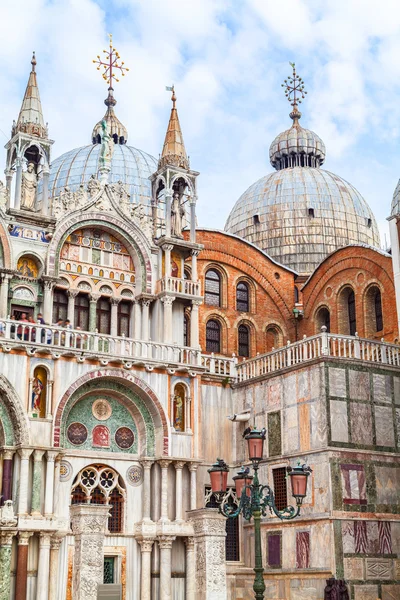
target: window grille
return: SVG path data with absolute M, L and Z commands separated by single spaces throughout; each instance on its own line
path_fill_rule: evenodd
M 375 311 L 376 327 L 376 331 L 378 332 L 383 330 L 383 317 L 382 306 L 381 293 L 379 289 L 377 289 L 375 296 Z
M 240 551 L 239 528 L 239 518 L 226 518 L 226 528 L 225 551 L 225 557 L 227 561 L 240 561 Z M 206 488 L 206 499 L 205 508 L 217 508 L 218 504 L 213 493 L 211 493 L 211 488 Z M 237 497 L 231 493 L 226 501 L 228 505 L 237 507 Z
M 104 557 L 104 568 L 103 583 L 106 584 L 113 584 L 114 582 L 114 578 L 115 558 L 113 557 Z
M 219 274 L 216 270 L 210 269 L 206 272 L 205 281 L 205 304 L 219 307 L 221 304 L 221 279 Z
M 277 468 L 272 470 L 273 476 L 274 487 L 275 503 L 278 510 L 282 510 L 288 506 L 287 491 L 286 468 L 282 467 L 283 468 Z
M 131 303 L 128 301 L 120 301 L 118 305 L 118 335 L 120 336 L 124 335 L 129 338 L 130 328 L 130 321 Z
M 236 298 L 237 310 L 243 312 L 249 312 L 249 288 L 247 284 L 243 282 L 239 282 L 236 289 Z
M 238 355 L 244 357 L 250 357 L 250 335 L 249 328 L 245 325 L 241 324 L 238 329 Z
M 123 497 L 118 489 L 114 489 L 110 496 L 110 504 L 112 504 L 112 507 L 110 511 L 110 516 L 108 520 L 108 528 L 110 533 L 117 533 L 122 531 L 122 519 L 123 501 Z
M 349 293 L 348 298 L 348 306 L 349 328 L 349 334 L 353 336 L 355 335 L 356 331 L 356 314 L 355 299 L 355 295 L 353 290 L 352 289 Z
M 220 353 L 221 343 L 221 328 L 219 322 L 212 319 L 207 322 L 206 327 L 206 351 L 209 352 Z

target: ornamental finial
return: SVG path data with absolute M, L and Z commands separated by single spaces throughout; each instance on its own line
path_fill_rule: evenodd
M 108 83 L 109 90 L 113 90 L 113 81 L 119 82 L 119 79 L 115 75 L 115 71 L 120 72 L 122 76 L 125 76 L 125 71 L 129 71 L 129 68 L 125 67 L 123 61 L 118 62 L 121 58 L 115 47 L 113 47 L 112 34 L 109 34 L 109 50 L 102 50 L 105 55 L 104 60 L 98 54 L 97 59 L 92 62 L 98 65 L 97 70 L 100 70 L 102 66 L 103 68 L 102 78 Z
M 305 97 L 307 92 L 304 88 L 304 82 L 302 78 L 298 76 L 294 63 L 289 62 L 289 63 L 293 70 L 292 75 L 285 79 L 281 87 L 285 88 L 285 94 L 287 98 L 293 109 L 290 116 L 296 125 L 301 116 L 301 113 L 298 109 L 298 104 L 300 104 Z

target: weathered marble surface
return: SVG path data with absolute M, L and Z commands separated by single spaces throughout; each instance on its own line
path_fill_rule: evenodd
M 392 399 L 392 387 L 391 383 L 392 377 L 387 375 L 373 374 L 373 387 L 374 401 L 379 402 L 384 402 L 391 403 Z
M 351 399 L 368 400 L 370 399 L 370 386 L 369 373 L 362 371 L 357 371 L 349 368 L 349 393 Z
M 400 597 L 400 585 L 396 584 L 391 584 L 389 585 L 382 585 L 382 600 L 398 600 Z
M 364 570 L 364 563 L 363 559 L 357 558 L 344 558 L 344 576 L 346 580 L 361 580 L 365 579 Z
M 378 591 L 378 585 L 354 585 L 354 600 L 376 600 L 379 598 Z
M 392 579 L 393 561 L 389 559 L 379 558 L 365 558 L 366 572 L 366 579 L 375 580 L 388 580 Z
M 371 406 L 367 404 L 363 404 L 354 402 L 350 402 L 351 435 L 351 441 L 356 444 L 365 445 L 369 446 L 373 444 L 373 436 L 372 419 Z
M 2 533 L 0 536 L 0 600 L 9 600 L 10 596 L 11 555 L 12 547 L 11 545 L 12 541 L 12 535 L 9 533 Z
M 399 499 L 400 473 L 400 467 L 375 466 L 377 501 L 378 504 L 397 504 Z
M 331 396 L 335 396 L 345 398 L 347 394 L 346 393 L 346 373 L 345 369 L 330 367 L 329 370 L 329 392 Z
M 330 400 L 330 415 L 331 433 L 332 441 L 347 442 L 349 441 L 348 424 L 347 406 L 347 402 L 336 400 Z
M 384 446 L 395 447 L 395 440 L 393 422 L 393 414 L 392 407 L 376 406 L 374 407 L 375 417 L 376 439 L 376 444 L 379 446 Z

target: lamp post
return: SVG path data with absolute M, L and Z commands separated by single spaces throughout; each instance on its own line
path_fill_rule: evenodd
M 223 460 L 218 458 L 216 463 L 209 470 L 212 491 L 219 502 L 219 512 L 227 518 L 235 518 L 242 513 L 244 518 L 249 521 L 253 516 L 255 535 L 255 575 L 253 588 L 256 600 L 263 600 L 265 588 L 263 573 L 261 541 L 261 517 L 266 515 L 268 510 L 283 520 L 293 519 L 299 515 L 302 502 L 307 493 L 307 479 L 311 472 L 311 468 L 299 462 L 295 468 L 287 467 L 287 472 L 291 482 L 292 494 L 296 501 L 296 507 L 289 506 L 280 511 L 276 508 L 274 493 L 269 485 L 263 485 L 259 483 L 258 474 L 259 465 L 263 456 L 263 450 L 266 433 L 266 429 L 247 428 L 243 435 L 248 444 L 248 451 L 254 473 L 254 476 L 250 474 L 250 467 L 242 467 L 234 478 L 237 497 L 241 500 L 237 508 L 228 505 L 223 499 L 226 493 L 229 468 Z

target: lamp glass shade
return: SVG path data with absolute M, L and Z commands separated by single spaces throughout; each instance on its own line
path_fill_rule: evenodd
M 247 436 L 248 448 L 249 456 L 250 460 L 255 461 L 261 461 L 263 456 L 263 449 L 265 437 L 260 435 L 256 435 L 252 433 Z
M 221 459 L 217 459 L 217 461 L 208 471 L 210 475 L 211 488 L 213 493 L 225 493 L 227 489 L 227 481 L 229 470 L 225 462 Z
M 240 499 L 242 495 L 243 488 L 250 485 L 252 481 L 253 477 L 251 476 L 247 476 L 239 477 L 241 476 L 237 476 L 233 478 L 235 481 L 235 486 L 237 498 Z M 248 487 L 248 489 L 246 489 L 246 494 L 249 498 L 251 495 L 251 491 Z
M 307 494 L 307 484 L 308 474 L 304 473 L 302 474 L 290 473 L 292 489 L 292 495 L 296 498 L 304 498 Z

